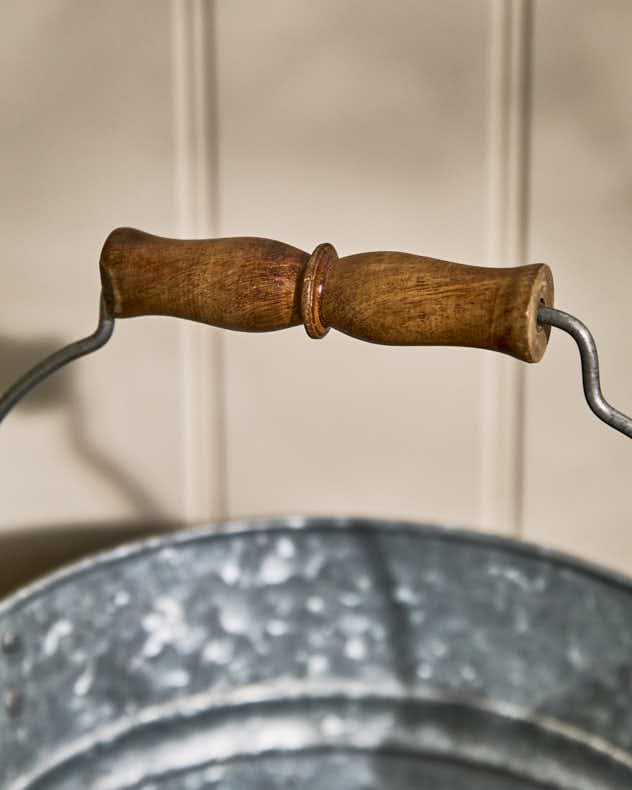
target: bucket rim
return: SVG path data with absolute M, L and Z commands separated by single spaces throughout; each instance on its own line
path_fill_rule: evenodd
M 0 601 L 0 618 L 72 578 L 76 578 L 97 569 L 162 550 L 213 538 L 222 539 L 249 534 L 297 531 L 304 532 L 335 531 L 364 532 L 395 532 L 411 534 L 422 538 L 480 548 L 491 548 L 512 555 L 546 562 L 561 569 L 577 573 L 632 595 L 632 578 L 620 573 L 562 551 L 512 537 L 480 532 L 457 526 L 373 517 L 351 516 L 306 516 L 285 515 L 277 516 L 234 518 L 209 522 L 199 525 L 126 542 L 117 547 L 98 551 L 78 560 L 70 562 L 14 591 Z

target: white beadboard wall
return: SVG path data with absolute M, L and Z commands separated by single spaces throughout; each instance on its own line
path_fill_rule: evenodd
M 99 293 L 98 256 L 107 233 L 118 225 L 140 226 L 154 232 L 177 233 L 174 167 L 174 104 L 171 5 L 165 0 L 79 2 L 75 0 L 28 1 L 2 4 L 0 32 L 0 218 L 2 245 L 0 336 L 2 340 L 0 367 L 3 386 L 41 352 L 90 333 L 96 324 Z M 140 519 L 179 518 L 183 511 L 183 396 L 180 327 L 162 319 L 149 318 L 119 323 L 108 347 L 60 372 L 50 385 L 25 402 L 2 426 L 0 458 L 1 522 L 8 529 Z
M 219 158 L 221 233 L 228 235 L 269 235 L 308 250 L 327 240 L 342 254 L 379 249 L 399 249 L 483 264 L 486 252 L 487 104 L 488 13 L 486 6 L 455 1 L 442 3 L 284 0 L 256 4 L 235 0 L 217 5 Z M 251 514 L 266 512 L 355 513 L 466 524 L 480 521 L 481 471 L 482 355 L 461 349 L 396 349 L 362 344 L 332 332 L 320 342 L 309 341 L 303 328 L 275 336 L 231 334 L 225 340 L 228 505 L 232 513 Z
M 632 93 L 632 54 L 627 35 L 632 25 L 632 4 L 624 0 L 588 1 L 560 0 L 554 3 L 538 2 L 535 24 L 535 52 L 531 208 L 529 255 L 534 260 L 548 259 L 556 274 L 556 304 L 583 319 L 595 335 L 600 357 L 604 394 L 615 406 L 632 415 L 632 371 L 630 364 L 632 317 L 629 304 L 632 287 L 632 116 L 629 110 Z M 556 331 L 552 336 L 546 356 L 527 378 L 524 535 L 531 540 L 547 543 L 632 573 L 632 498 L 629 491 L 632 474 L 632 448 L 630 440 L 594 419 L 586 407 L 581 390 L 577 349 L 569 337 Z
M 168 236 L 263 235 L 309 249 L 330 240 L 341 255 L 378 249 L 398 249 L 480 265 L 513 265 L 544 259 L 554 268 L 559 306 L 583 317 L 598 337 L 606 395 L 618 406 L 632 412 L 632 376 L 625 367 L 632 272 L 626 261 L 631 239 L 632 126 L 624 97 L 632 91 L 632 61 L 625 37 L 632 14 L 627 0 L 398 0 L 267 0 L 258 4 L 241 0 L 54 0 L 3 5 L 0 32 L 0 206 L 4 259 L 0 274 L 0 382 L 3 386 L 38 354 L 91 331 L 96 318 L 98 250 L 110 229 L 123 223 Z M 583 402 L 576 349 L 570 339 L 554 330 L 548 352 L 540 366 L 525 366 L 489 353 L 457 349 L 397 349 L 368 346 L 331 332 L 323 342 L 310 341 L 302 329 L 263 335 L 229 334 L 166 318 L 119 321 L 109 346 L 71 367 L 2 425 L 0 527 L 10 530 L 76 525 L 78 531 L 121 520 L 193 523 L 216 518 L 289 513 L 362 514 L 473 527 L 553 545 L 628 572 L 632 568 L 631 501 L 627 491 L 632 445 L 595 421 Z

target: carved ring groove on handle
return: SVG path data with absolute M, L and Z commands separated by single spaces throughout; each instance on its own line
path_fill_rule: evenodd
M 303 279 L 301 302 L 302 315 L 307 334 L 314 339 L 322 339 L 330 329 L 323 324 L 321 311 L 322 295 L 326 276 L 330 264 L 337 260 L 338 256 L 334 247 L 328 243 L 323 243 L 316 247 L 306 264 Z

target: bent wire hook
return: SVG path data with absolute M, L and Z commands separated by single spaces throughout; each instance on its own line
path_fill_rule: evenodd
M 24 396 L 38 384 L 63 366 L 76 359 L 100 348 L 108 341 L 112 334 L 114 326 L 114 319 L 108 316 L 105 309 L 103 298 L 100 299 L 99 322 L 97 328 L 91 335 L 67 345 L 38 363 L 13 384 L 0 398 L 0 422 Z
M 538 311 L 538 322 L 559 328 L 570 334 L 576 342 L 579 349 L 582 371 L 583 388 L 586 400 L 590 408 L 596 416 L 611 427 L 627 436 L 632 438 L 632 418 L 613 408 L 605 399 L 601 391 L 598 356 L 594 338 L 586 326 L 577 318 L 565 312 L 541 305 Z

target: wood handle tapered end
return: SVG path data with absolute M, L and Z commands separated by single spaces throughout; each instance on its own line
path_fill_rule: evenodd
M 537 323 L 538 305 L 553 306 L 553 279 L 545 263 L 513 268 L 481 268 L 397 252 L 366 253 L 339 258 L 331 244 L 320 244 L 311 255 L 281 242 L 251 237 L 186 241 L 161 238 L 123 227 L 109 235 L 102 252 L 100 264 L 105 307 L 113 318 L 155 314 L 177 316 L 225 328 L 247 331 L 267 331 L 304 324 L 311 338 L 323 337 L 330 327 L 368 342 L 395 345 L 436 345 L 469 346 L 502 352 L 528 362 L 539 361 L 546 348 L 550 329 Z
M 553 279 L 548 265 L 540 264 L 511 268 L 482 268 L 402 253 L 382 252 L 348 256 L 330 267 L 323 290 L 322 307 L 323 323 L 360 339 L 392 345 L 436 345 L 476 347 L 505 353 L 527 362 L 539 361 L 545 352 L 550 329 L 537 324 L 537 311 L 540 304 L 553 305 Z
M 302 323 L 300 283 L 309 255 L 289 245 L 266 239 L 251 237 L 202 240 L 179 240 L 163 238 L 129 228 L 118 228 L 110 234 L 102 250 L 100 264 L 102 286 L 106 307 L 112 317 L 120 318 L 144 315 L 165 315 L 183 318 L 229 329 L 249 331 L 268 331 L 294 326 Z

